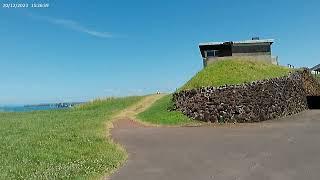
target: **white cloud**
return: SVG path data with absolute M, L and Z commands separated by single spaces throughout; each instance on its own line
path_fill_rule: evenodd
M 109 32 L 105 32 L 97 31 L 93 30 L 82 25 L 75 21 L 67 19 L 62 19 L 54 18 L 46 16 L 42 16 L 31 14 L 27 14 L 31 17 L 35 19 L 46 21 L 50 23 L 66 27 L 67 28 L 76 31 L 88 34 L 92 36 L 98 37 L 101 38 L 113 38 L 114 36 L 113 34 Z

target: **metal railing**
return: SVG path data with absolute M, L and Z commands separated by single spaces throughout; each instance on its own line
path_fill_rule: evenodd
M 294 68 L 293 69 L 296 67 L 290 64 L 288 64 L 286 65 L 290 68 Z

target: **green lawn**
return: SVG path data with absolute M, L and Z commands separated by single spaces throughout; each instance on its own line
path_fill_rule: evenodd
M 265 79 L 283 76 L 287 75 L 292 69 L 280 66 L 270 64 L 262 62 L 246 60 L 233 59 L 227 60 L 223 60 L 210 64 L 205 68 L 199 72 L 181 88 L 178 90 L 183 90 L 197 88 L 204 86 L 212 86 L 216 87 L 228 84 L 228 85 L 235 84 L 239 84 L 252 81 Z
M 148 109 L 141 113 L 137 116 L 140 120 L 147 123 L 165 125 L 184 125 L 200 123 L 191 119 L 184 115 L 180 112 L 176 111 L 168 111 L 168 108 L 172 106 L 171 95 L 167 95 L 158 100 L 153 104 Z
M 143 97 L 128 97 L 103 100 L 99 100 L 68 110 L 38 111 L 23 113 L 0 113 L 0 179 L 87 179 L 98 178 L 109 173 L 118 167 L 126 158 L 126 153 L 108 138 L 106 138 L 106 128 L 105 123 L 110 120 L 112 115 L 140 100 Z

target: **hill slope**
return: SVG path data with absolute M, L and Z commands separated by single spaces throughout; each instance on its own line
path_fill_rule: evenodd
M 126 153 L 114 143 L 110 137 L 106 137 L 106 123 L 110 123 L 114 115 L 134 104 L 140 101 L 143 97 L 128 97 L 124 98 L 111 98 L 104 100 L 98 100 L 81 105 L 71 109 L 40 111 L 16 113 L 10 113 L 0 112 L 0 179 L 94 179 L 110 173 L 117 168 L 126 158 Z
M 170 95 L 166 95 L 152 104 L 149 108 L 142 112 L 137 115 L 137 118 L 141 120 L 143 122 L 151 124 L 172 125 L 186 125 L 195 124 L 196 122 L 184 115 L 180 112 L 176 111 L 168 111 L 168 110 L 172 105 L 172 100 L 171 102 L 172 96 Z
M 224 85 L 239 84 L 252 81 L 265 79 L 278 77 L 287 75 L 292 69 L 280 66 L 269 64 L 264 62 L 260 62 L 249 60 L 241 60 L 233 58 L 229 60 L 223 60 L 210 64 L 205 68 L 199 72 L 190 80 L 183 86 L 178 90 L 183 90 L 197 88 L 204 86 L 214 86 L 216 87 Z

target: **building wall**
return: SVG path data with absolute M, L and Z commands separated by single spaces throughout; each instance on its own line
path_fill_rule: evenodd
M 237 57 L 233 59 L 244 60 L 248 60 L 263 61 L 265 62 L 274 64 L 278 64 L 277 59 L 278 58 L 273 58 L 271 55 L 271 53 L 269 54 L 250 53 L 249 53 L 237 53 L 232 56 L 222 57 L 208 57 L 204 59 L 204 66 L 205 66 L 216 61 L 229 59 L 233 57 Z
M 247 58 L 256 60 L 263 61 L 274 64 L 277 64 L 277 62 L 274 62 L 274 60 L 271 55 L 271 52 L 260 52 L 256 53 L 233 53 L 232 57 L 243 58 Z
M 269 43 L 263 43 L 255 44 L 249 43 L 251 44 L 233 44 L 232 49 L 232 54 L 237 53 L 270 53 L 271 51 L 271 44 Z
M 232 56 L 262 56 L 271 57 L 271 52 L 254 52 L 250 53 L 233 53 Z

